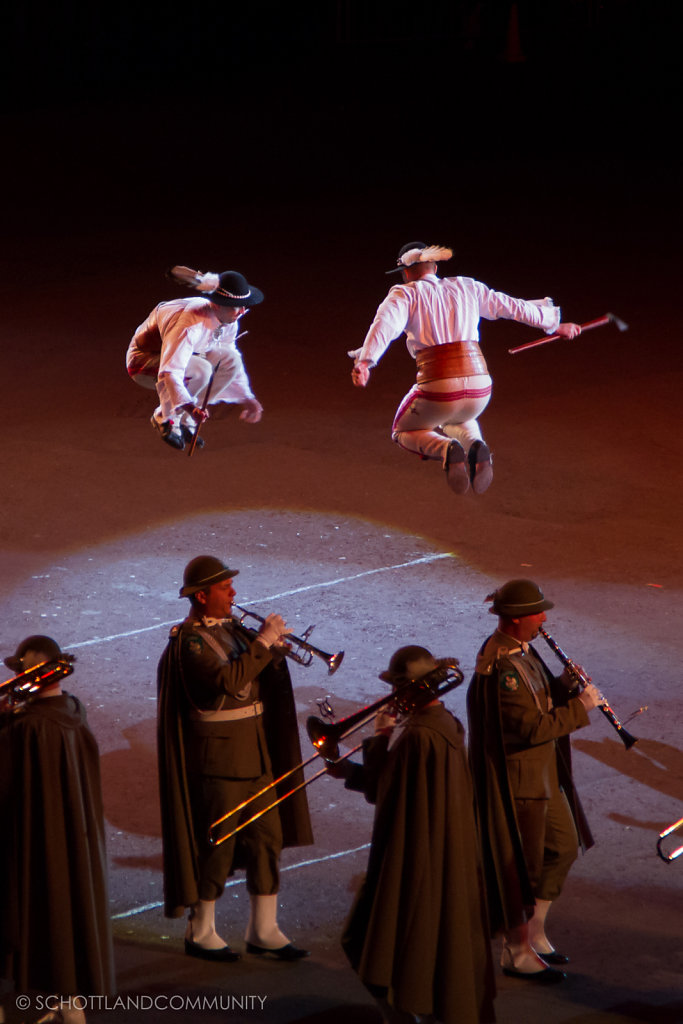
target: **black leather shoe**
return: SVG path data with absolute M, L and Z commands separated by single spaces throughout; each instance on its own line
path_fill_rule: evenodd
M 445 467 L 448 487 L 455 493 L 460 494 L 466 493 L 470 485 L 470 480 L 468 471 L 465 464 L 465 453 L 461 444 L 456 440 L 451 440 L 447 451 Z
M 182 438 L 186 444 L 192 444 L 196 432 L 188 426 L 181 423 L 180 431 Z M 197 448 L 202 448 L 206 445 L 204 440 L 201 436 L 197 438 L 195 446 Z
M 519 971 L 513 968 L 503 967 L 502 971 L 505 976 L 528 980 L 540 984 L 552 984 L 560 982 L 566 979 L 566 973 L 549 967 L 537 972 L 525 972 Z
M 553 950 L 552 952 L 546 953 L 541 953 L 536 951 L 538 956 L 547 964 L 556 966 L 568 964 L 570 959 L 568 956 Z
M 468 455 L 469 472 L 472 488 L 475 494 L 483 494 L 491 484 L 493 476 L 492 457 L 488 446 L 482 441 L 475 441 L 470 448 Z
M 186 955 L 210 961 L 219 962 L 233 962 L 240 959 L 241 955 L 233 950 L 228 946 L 215 949 L 208 949 L 189 939 L 185 939 L 185 951 Z
M 246 949 L 248 953 L 256 955 L 269 955 L 275 958 L 286 961 L 295 961 L 310 956 L 310 951 L 296 947 L 291 942 L 281 947 L 272 949 L 263 947 L 247 942 Z
M 159 422 L 153 414 L 151 422 L 163 441 L 170 446 L 178 450 L 183 450 L 185 446 L 185 442 L 179 430 L 174 429 L 173 424 L 169 421 Z

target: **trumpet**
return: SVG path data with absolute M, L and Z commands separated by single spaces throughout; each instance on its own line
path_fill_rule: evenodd
M 539 633 L 565 666 L 578 686 L 583 689 L 592 679 L 570 658 L 566 654 L 548 632 L 541 627 Z M 599 709 L 612 725 L 627 750 L 639 741 L 626 730 L 603 695 L 601 694 L 602 703 L 598 705 Z
M 671 834 L 680 830 L 683 826 L 683 818 L 681 818 L 662 831 L 659 835 L 657 843 L 657 854 L 666 862 L 670 862 L 676 859 L 683 854 L 683 844 L 669 852 L 665 852 L 662 845 L 663 841 Z
M 336 723 L 327 723 L 315 716 L 308 717 L 306 728 L 316 752 L 302 762 L 280 776 L 249 798 L 230 810 L 210 825 L 208 832 L 208 841 L 211 846 L 217 846 L 231 838 L 294 794 L 326 773 L 330 764 L 345 760 L 361 748 L 362 744 L 357 745 L 340 756 L 338 746 L 339 742 L 373 720 L 384 707 L 393 707 L 398 715 L 408 715 L 462 683 L 464 677 L 458 666 L 457 658 L 438 659 L 437 668 L 418 680 L 411 680 L 383 698 Z M 240 822 L 230 831 L 218 837 L 214 833 L 226 821 L 260 799 L 264 795 L 318 758 L 325 760 L 325 766 L 308 778 L 299 783 L 246 820 Z
M 323 660 L 328 667 L 328 674 L 333 674 L 340 666 L 344 657 L 344 650 L 339 651 L 333 654 L 326 653 L 309 643 L 309 638 L 315 626 L 308 626 L 301 638 L 291 633 L 283 634 L 288 646 L 282 648 L 283 654 L 302 666 L 309 666 L 315 657 Z M 233 620 L 247 629 L 251 628 L 245 625 L 245 619 L 252 618 L 261 626 L 266 622 L 265 618 L 236 604 L 233 604 Z
M 60 679 L 73 673 L 73 663 L 76 659 L 75 655 L 63 654 L 59 657 L 42 662 L 0 683 L 0 699 L 5 701 L 4 712 L 17 712 L 25 704 L 32 700 L 40 690 L 55 683 Z

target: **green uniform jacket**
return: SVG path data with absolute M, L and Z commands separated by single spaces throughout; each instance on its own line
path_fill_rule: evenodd
M 201 625 L 188 620 L 173 629 L 158 668 L 158 758 L 163 847 L 165 915 L 175 918 L 197 901 L 198 851 L 188 785 L 188 760 L 201 756 L 205 773 L 236 778 L 256 778 L 272 768 L 275 779 L 302 762 L 295 705 L 289 671 L 283 658 L 273 662 L 273 654 L 254 639 L 254 633 L 236 624 L 196 628 Z M 306 792 L 302 789 L 279 805 L 285 847 L 312 844 L 313 840 Z M 256 699 L 263 701 L 264 715 L 235 722 L 198 723 L 190 725 L 189 716 L 193 706 L 203 709 L 234 708 Z M 273 793 L 273 801 L 303 781 L 302 769 L 287 778 Z M 208 632 L 223 651 L 222 658 L 206 639 Z M 243 866 L 238 835 L 235 866 Z
M 500 642 L 500 633 L 490 636 L 479 652 L 476 670 L 467 694 L 469 751 L 477 802 L 492 932 L 520 925 L 533 912 L 534 898 L 529 881 L 515 810 L 514 797 L 537 799 L 547 796 L 545 767 L 550 757 L 556 759 L 559 784 L 567 797 L 582 847 L 585 851 L 593 845 L 593 839 L 572 781 L 569 733 L 589 723 L 584 706 L 550 671 L 532 647 L 524 657 L 532 658 L 546 677 L 554 706 L 549 712 L 539 708 L 532 694 L 521 678 L 517 661 Z

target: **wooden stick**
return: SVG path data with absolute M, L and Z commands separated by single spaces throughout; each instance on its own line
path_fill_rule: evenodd
M 580 325 L 582 333 L 614 322 L 620 330 L 624 331 L 628 329 L 628 325 L 611 313 L 606 314 L 589 322 Z M 524 350 L 547 344 L 560 339 L 563 335 L 553 334 L 536 340 L 507 350 L 511 354 L 515 354 Z

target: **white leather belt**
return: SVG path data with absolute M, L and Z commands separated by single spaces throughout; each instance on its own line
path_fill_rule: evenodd
M 211 722 L 226 721 L 231 721 L 254 717 L 257 717 L 263 714 L 263 705 L 261 701 L 257 701 L 241 708 L 210 711 L 205 711 L 193 710 L 190 717 L 194 720 Z

